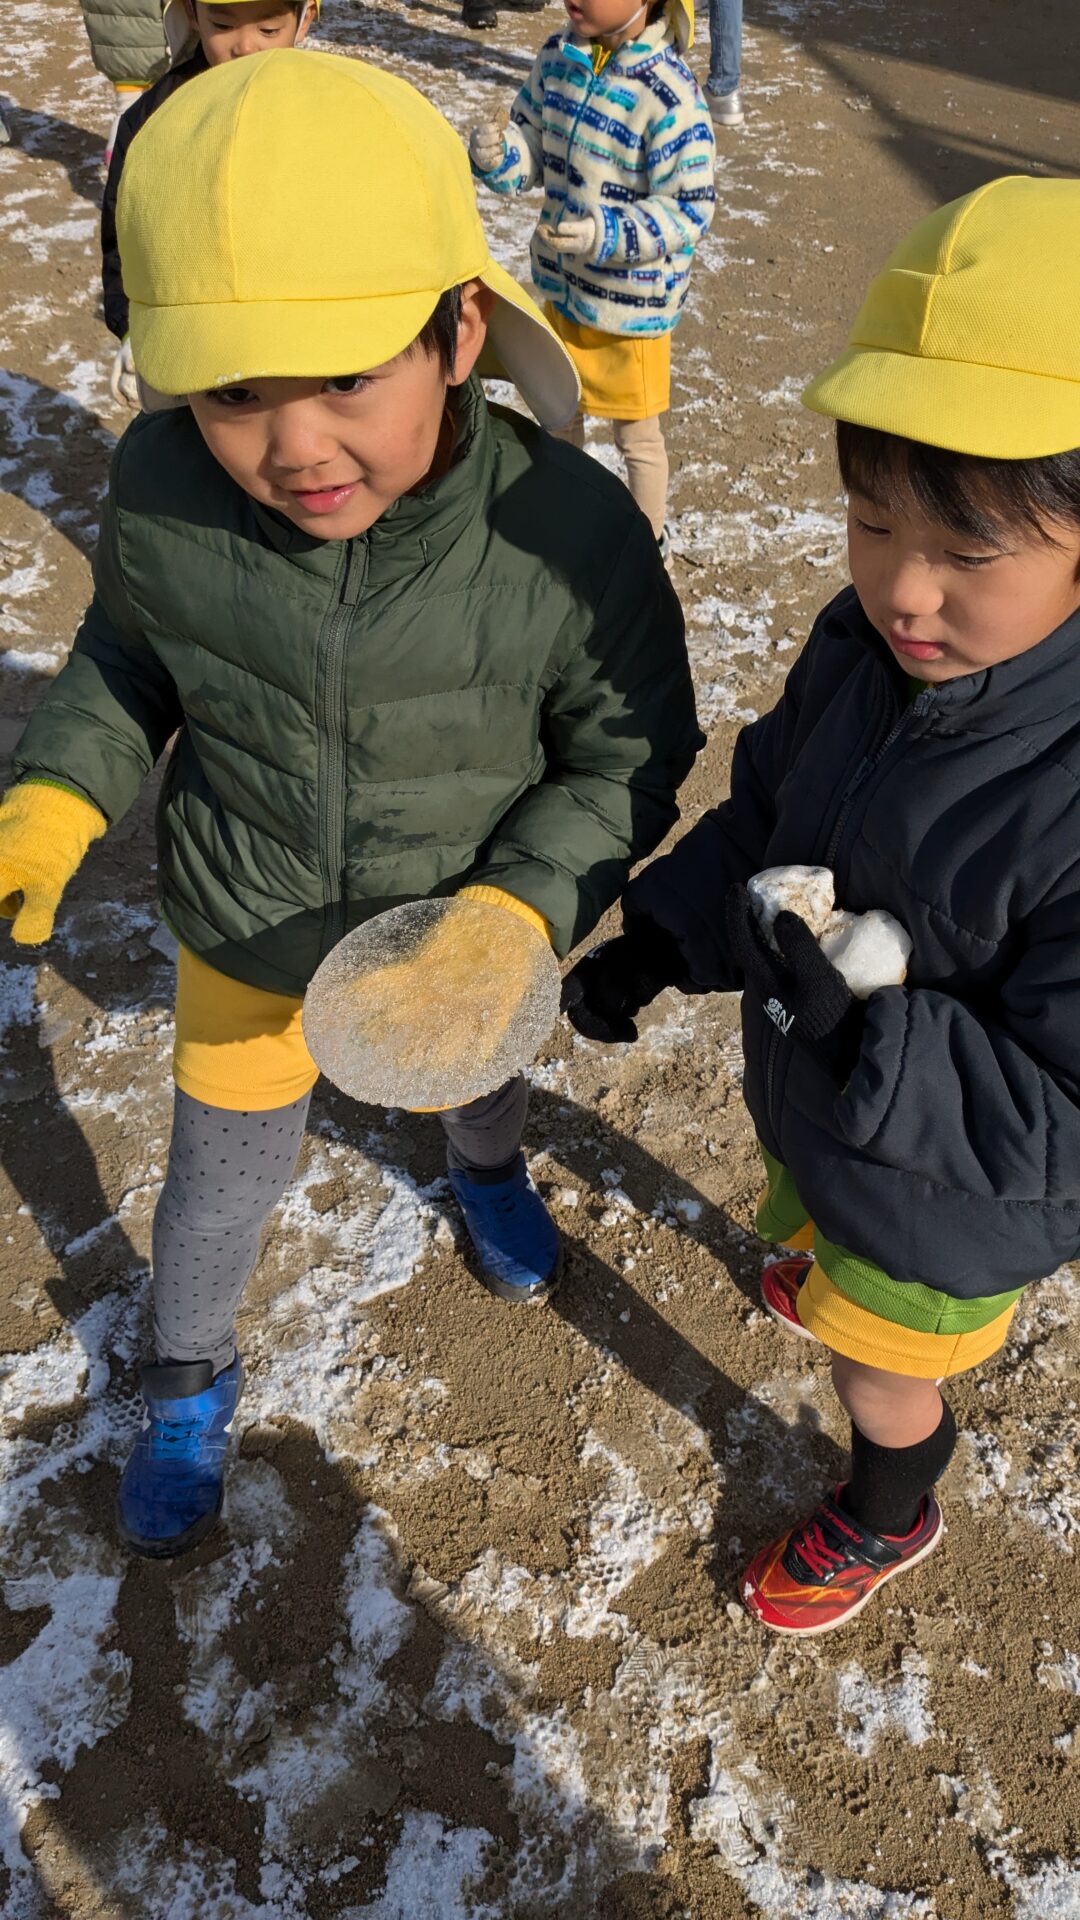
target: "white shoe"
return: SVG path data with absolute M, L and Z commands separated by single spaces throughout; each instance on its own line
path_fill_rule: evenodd
M 706 93 L 713 123 L 717 126 L 736 128 L 743 126 L 745 119 L 740 90 L 737 88 L 725 95 L 717 95 L 706 89 Z

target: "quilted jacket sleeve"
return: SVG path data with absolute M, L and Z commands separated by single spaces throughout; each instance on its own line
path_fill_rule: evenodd
M 1004 1215 L 1022 1216 L 1028 1241 L 1034 1228 L 1033 1211 L 1043 1216 L 1046 1272 L 1074 1254 L 1080 1187 L 1080 870 L 1077 864 L 1049 892 L 1023 928 L 1023 950 L 992 1004 L 984 1007 L 938 991 L 897 987 L 879 991 L 869 999 L 861 1055 L 834 1115 L 842 1136 L 888 1166 L 921 1175 L 943 1189 L 998 1202 Z
M 18 744 L 14 757 L 15 778 L 48 774 L 81 791 L 113 823 L 133 803 L 141 784 L 183 718 L 175 687 L 148 644 L 125 585 L 120 538 L 118 498 L 125 443 L 122 439 L 115 454 L 94 567 L 94 593 L 66 663 L 42 697 Z
M 82 10 L 95 66 L 114 83 L 149 84 L 167 70 L 168 53 L 162 21 L 160 0 L 82 0 Z
M 647 165 L 649 188 L 646 196 L 627 204 L 604 202 L 596 210 L 601 227 L 600 242 L 595 258 L 599 265 L 632 265 L 661 259 L 697 247 L 713 220 L 716 201 L 714 182 L 715 142 L 710 117 L 695 82 L 679 68 L 665 70 L 665 76 L 676 104 L 651 128 Z
M 541 912 L 550 923 L 555 950 L 562 955 L 586 936 L 623 888 L 631 864 L 652 850 L 677 818 L 676 793 L 704 742 L 697 722 L 681 610 L 644 521 L 636 518 L 590 624 L 547 695 L 541 722 L 547 775 L 519 799 L 500 823 L 469 881 L 503 887 Z
M 625 920 L 646 916 L 671 933 L 679 944 L 686 968 L 683 991 L 733 991 L 743 984 L 726 951 L 725 897 L 730 884 L 744 883 L 766 864 L 766 850 L 776 822 L 775 795 L 789 763 L 798 722 L 810 648 L 805 649 L 789 675 L 779 702 L 770 712 L 744 729 L 738 738 L 733 757 L 729 800 L 706 812 L 670 852 L 644 869 L 629 886 L 624 901 Z
M 128 332 L 129 304 L 124 290 L 116 223 L 116 205 L 122 173 L 133 130 L 130 117 L 137 109 L 133 107 L 120 117 L 102 203 L 101 234 L 103 307 L 106 326 L 121 341 Z

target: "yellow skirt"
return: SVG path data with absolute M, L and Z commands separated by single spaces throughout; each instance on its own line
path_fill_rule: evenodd
M 581 384 L 581 413 L 595 418 L 615 420 L 649 419 L 666 412 L 670 404 L 671 332 L 646 337 L 616 335 L 576 323 L 547 303 L 544 313 L 575 364 Z
M 209 1106 L 245 1112 L 271 1110 L 299 1099 L 313 1088 L 319 1073 L 304 1041 L 301 1022 L 303 999 L 253 987 L 220 973 L 181 945 L 178 956 L 174 1064 L 175 1082 L 187 1096 Z

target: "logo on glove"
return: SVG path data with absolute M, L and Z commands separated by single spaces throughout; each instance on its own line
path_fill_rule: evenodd
M 764 1009 L 767 1015 L 782 1035 L 787 1036 L 794 1023 L 795 1015 L 788 1012 L 781 1001 L 777 997 L 773 997 L 765 1004 Z

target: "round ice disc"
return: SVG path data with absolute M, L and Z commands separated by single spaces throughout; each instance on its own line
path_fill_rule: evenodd
M 305 1041 L 319 1069 L 345 1093 L 370 1104 L 417 1109 L 455 1108 L 494 1090 L 531 1061 L 553 1027 L 559 1011 L 561 973 L 547 939 L 518 914 L 486 902 L 454 897 L 413 902 L 386 912 L 352 931 L 327 956 L 309 983 L 302 1014 Z

